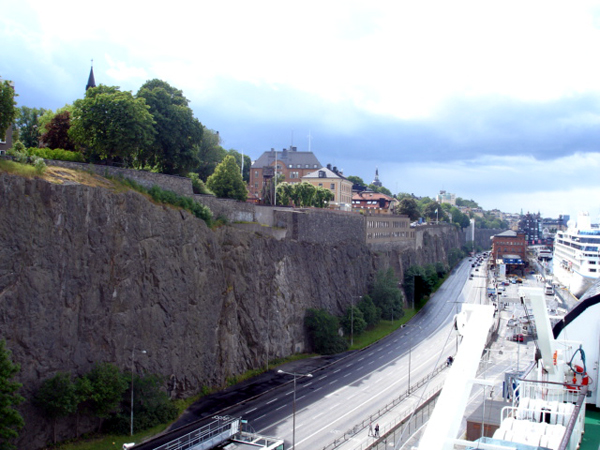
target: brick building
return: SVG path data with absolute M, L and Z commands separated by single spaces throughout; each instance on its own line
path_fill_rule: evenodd
M 352 197 L 352 211 L 373 214 L 392 214 L 395 207 L 399 202 L 394 198 L 381 193 L 377 193 L 370 190 L 365 190 L 355 193 Z
M 310 173 L 315 171 L 323 166 L 312 152 L 298 152 L 295 146 L 281 151 L 277 151 L 273 148 L 269 151 L 265 152 L 251 165 L 248 189 L 250 195 L 256 198 L 263 198 L 263 188 L 269 183 L 275 172 L 281 174 L 285 177 L 284 181 L 291 184 L 300 183 L 302 178 Z
M 524 234 L 509 230 L 502 233 L 492 236 L 492 264 L 497 265 L 506 264 L 507 273 L 515 272 L 517 270 L 522 271 L 527 264 L 526 251 L 527 253 L 527 242 Z

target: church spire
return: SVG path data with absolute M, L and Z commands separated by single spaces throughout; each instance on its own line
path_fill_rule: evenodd
M 381 181 L 379 179 L 378 169 L 376 166 L 375 178 L 372 183 L 374 185 L 378 187 L 381 187 L 382 185 Z
M 86 91 L 91 88 L 92 88 L 96 87 L 94 75 L 93 70 L 93 60 L 92 58 L 91 63 L 92 63 L 88 80 L 86 87 Z

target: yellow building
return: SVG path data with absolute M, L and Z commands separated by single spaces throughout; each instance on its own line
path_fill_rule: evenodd
M 347 211 L 351 211 L 352 191 L 353 183 L 341 175 L 341 173 L 329 166 L 307 174 L 301 178 L 302 182 L 307 182 L 316 187 L 322 187 L 330 190 L 334 195 L 334 200 L 328 204 L 332 208 Z

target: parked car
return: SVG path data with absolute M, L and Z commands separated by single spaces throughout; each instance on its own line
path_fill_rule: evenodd
M 516 334 L 511 337 L 512 342 L 513 341 L 518 342 L 523 342 L 524 340 L 524 335 L 522 334 Z

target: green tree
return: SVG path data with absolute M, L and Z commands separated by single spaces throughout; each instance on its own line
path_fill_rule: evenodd
M 168 423 L 177 417 L 178 412 L 177 408 L 173 403 L 169 401 L 167 394 L 160 388 L 164 383 L 163 378 L 157 375 L 150 374 L 142 376 L 136 374 L 133 379 L 134 397 L 133 407 L 134 427 L 135 432 L 142 431 L 163 423 Z M 124 394 L 121 401 L 122 407 L 122 412 L 114 415 L 105 423 L 105 427 L 108 432 L 120 434 L 129 434 L 131 425 L 131 391 L 129 388 Z M 130 373 L 127 379 L 131 379 Z
M 366 187 L 366 185 L 362 178 L 361 178 L 357 176 L 349 175 L 351 176 L 345 177 L 355 185 Z
M 402 303 L 403 299 L 402 294 L 398 286 L 398 281 L 391 267 L 386 270 L 379 270 L 376 275 L 373 287 L 370 294 L 375 305 L 381 309 L 383 318 L 387 320 L 400 319 L 404 314 Z
M 342 319 L 341 323 L 345 334 L 349 335 L 353 332 L 353 335 L 359 335 L 367 328 L 367 323 L 365 319 L 361 309 L 357 306 L 351 306 L 345 310 L 346 312 Z
M 428 275 L 423 267 L 416 265 L 414 265 L 409 267 L 404 276 L 403 285 L 406 295 L 412 298 L 415 306 L 416 306 L 427 296 L 431 294 L 433 286 L 429 282 Z
M 438 202 L 433 201 L 428 203 L 427 203 L 423 210 L 423 215 L 430 221 L 444 221 L 448 219 L 443 209 Z
M 414 198 L 410 197 L 404 197 L 400 202 L 397 209 L 398 213 L 401 214 L 407 215 L 411 221 L 417 221 L 421 216 L 421 211 L 420 211 L 417 203 Z
M 27 148 L 38 147 L 38 143 L 40 134 L 39 124 L 38 122 L 40 117 L 45 113 L 45 109 L 31 108 L 23 106 L 18 109 L 18 115 L 15 121 L 15 124 L 19 131 L 19 138 Z
M 322 354 L 332 354 L 341 352 L 347 350 L 347 342 L 337 333 L 340 327 L 338 318 L 321 309 L 308 309 L 305 318 L 305 326 L 307 330 L 307 335 L 311 348 L 316 352 Z
M 65 110 L 54 115 L 48 124 L 46 124 L 42 134 L 41 139 L 44 145 L 52 149 L 62 149 L 70 151 L 75 150 L 75 145 L 69 134 L 69 130 L 71 126 L 71 111 Z
M 0 81 L 0 138 L 4 138 L 10 125 L 14 123 L 17 116 L 17 110 L 15 107 L 16 103 L 14 99 L 15 95 L 14 90 L 9 81 Z
M 154 120 L 154 138 L 148 158 L 148 163 L 163 173 L 184 175 L 195 168 L 199 162 L 198 150 L 201 143 L 203 132 L 203 126 L 193 115 L 188 99 L 184 97 L 183 93 L 162 80 L 154 79 L 143 84 L 136 95 L 137 99 L 144 99 Z
M 77 143 L 85 147 L 91 152 L 90 156 L 92 160 L 96 159 L 105 160 L 109 163 L 118 162 L 127 166 L 140 168 L 145 166 L 152 159 L 149 151 L 154 141 L 153 119 L 143 98 L 134 98 L 131 92 L 123 92 L 117 87 L 101 85 L 97 87 L 88 89 L 84 99 L 75 100 L 69 136 Z
M 14 438 L 18 436 L 18 430 L 24 426 L 24 420 L 15 407 L 24 401 L 24 398 L 16 392 L 23 386 L 19 383 L 11 380 L 20 370 L 20 366 L 12 362 L 11 357 L 11 353 L 6 347 L 6 342 L 2 339 L 0 342 L 0 450 L 8 450 L 16 447 L 9 442 Z
M 236 199 L 242 201 L 246 201 L 248 192 L 240 174 L 240 169 L 237 165 L 233 156 L 227 155 L 223 160 L 216 168 L 213 174 L 207 179 L 207 187 L 218 197 Z
M 243 160 L 243 166 L 242 177 L 244 182 L 248 183 L 250 175 L 250 168 L 252 163 L 251 158 L 247 155 L 243 155 L 234 149 L 227 150 L 227 154 L 234 156 L 236 162 L 241 169 L 242 165 L 242 158 Z
M 40 408 L 48 418 L 52 419 L 53 425 L 53 442 L 57 443 L 56 434 L 56 422 L 58 418 L 65 417 L 76 412 L 78 403 L 79 403 L 75 384 L 72 380 L 70 374 L 64 373 L 58 373 L 53 377 L 45 380 L 36 393 L 34 399 L 34 404 Z
M 332 201 L 335 197 L 332 191 L 320 186 L 315 188 L 316 189 L 312 199 L 312 206 L 319 208 L 323 208 L 327 207 L 329 201 Z
M 128 386 L 127 381 L 116 366 L 109 363 L 102 363 L 94 366 L 90 373 L 86 375 L 90 382 L 91 390 L 89 397 L 91 411 L 100 419 L 99 424 L 99 431 L 104 420 L 113 412 L 118 411 L 121 399 Z
M 473 200 L 466 200 L 459 197 L 457 197 L 455 202 L 457 206 L 463 206 L 471 208 L 479 208 L 479 205 Z
M 198 150 L 199 161 L 197 166 L 194 170 L 203 181 L 207 181 L 208 177 L 214 173 L 216 167 L 224 158 L 227 154 L 227 152 L 220 144 L 220 136 L 218 132 L 208 129 L 204 127 L 201 141 Z
M 313 198 L 316 191 L 316 187 L 311 184 L 307 182 L 301 182 L 303 183 L 293 184 L 293 195 L 292 199 L 297 207 L 307 207 L 312 206 L 313 202 Z
M 277 193 L 277 204 L 283 206 L 289 206 L 292 200 L 293 190 L 293 186 L 286 182 L 283 182 L 278 184 L 276 189 Z
M 449 251 L 448 258 L 448 262 L 451 268 L 453 267 L 465 257 L 465 254 L 461 249 L 457 248 L 453 248 Z
M 358 304 L 359 309 L 362 311 L 364 319 L 369 327 L 377 324 L 380 320 L 381 316 L 381 310 L 376 307 L 372 299 L 369 295 L 365 295 Z

